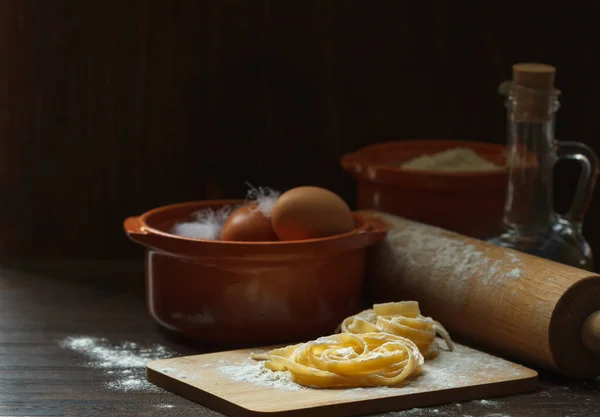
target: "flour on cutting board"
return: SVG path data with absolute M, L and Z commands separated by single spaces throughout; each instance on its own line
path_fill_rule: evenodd
M 352 397 L 368 397 L 375 393 L 392 395 L 400 391 L 404 394 L 408 394 L 435 390 L 448 389 L 477 383 L 478 378 L 490 372 L 500 372 L 506 377 L 517 377 L 522 375 L 520 368 L 511 363 L 464 346 L 458 344 L 454 352 L 441 351 L 439 358 L 425 362 L 423 373 L 414 380 L 401 387 L 389 387 L 357 388 L 345 390 L 345 395 Z M 235 381 L 249 383 L 263 387 L 268 387 L 281 390 L 309 390 L 294 383 L 288 372 L 274 372 L 264 367 L 264 363 L 248 360 L 242 363 L 218 367 L 220 372 Z M 198 375 L 192 370 L 188 377 L 194 378 Z
M 461 345 L 457 345 L 454 352 L 441 351 L 439 358 L 425 362 L 422 374 L 415 383 L 401 388 L 386 388 L 391 392 L 400 389 L 407 394 L 428 391 L 454 388 L 458 385 L 463 386 L 477 383 L 478 378 L 490 372 L 501 372 L 511 377 L 517 377 L 522 375 L 520 368 L 515 368 L 513 364 Z M 361 388 L 348 391 L 350 395 L 369 395 L 371 388 Z M 465 362 L 465 357 L 468 357 L 468 362 Z
M 455 299 L 461 299 L 466 295 L 467 285 L 471 279 L 476 279 L 486 286 L 502 286 L 513 289 L 512 294 L 516 294 L 516 287 L 520 278 L 523 276 L 522 263 L 517 254 L 511 253 L 504 254 L 500 260 L 497 253 L 492 257 L 489 249 L 454 237 L 442 229 L 430 226 L 426 232 L 422 227 L 404 223 L 403 226 L 389 232 L 384 246 L 378 253 L 377 258 L 374 262 L 387 281 L 392 283 L 399 279 L 406 281 L 417 276 L 410 271 L 426 269 L 434 279 L 438 279 L 441 289 L 445 288 Z M 446 285 L 449 281 L 453 281 L 453 285 Z
M 293 382 L 289 373 L 290 372 L 272 371 L 264 367 L 264 362 L 249 361 L 240 365 L 224 366 L 220 368 L 221 372 L 236 381 L 246 382 L 265 387 L 270 387 L 283 390 L 293 390 L 306 389 L 301 386 Z
M 81 354 L 87 358 L 86 366 L 97 369 L 102 369 L 106 374 L 111 376 L 112 380 L 106 382 L 107 388 L 120 391 L 159 391 L 157 387 L 146 380 L 145 373 L 145 366 L 150 361 L 174 356 L 175 353 L 160 345 L 146 347 L 136 343 L 127 341 L 117 344 L 111 344 L 105 338 L 83 337 L 70 337 L 60 341 L 60 346 L 74 351 Z
M 489 396 L 510 394 L 514 391 L 502 382 L 521 380 L 526 391 L 534 388 L 536 375 L 534 371 L 505 360 L 457 343 L 454 351 L 441 350 L 438 357 L 425 361 L 421 374 L 392 387 L 369 387 L 350 389 L 329 389 L 307 388 L 293 382 L 293 376 L 288 372 L 274 372 L 266 368 L 266 361 L 250 359 L 254 357 L 265 358 L 269 348 L 245 349 L 171 358 L 152 362 L 146 366 L 159 385 L 172 388 L 173 392 L 186 395 L 196 390 L 262 413 L 275 413 L 310 409 L 319 405 L 334 406 L 343 404 L 351 410 L 353 403 L 368 403 L 382 399 L 397 399 L 396 409 L 452 399 L 453 402 L 469 399 L 476 395 L 482 398 Z M 450 404 L 423 408 L 429 413 L 438 408 L 442 417 L 448 408 L 454 411 L 453 416 L 467 414 L 467 410 L 479 408 L 478 416 L 500 411 L 500 407 L 493 400 L 484 400 L 476 404 L 469 402 L 469 408 L 460 409 L 463 405 Z

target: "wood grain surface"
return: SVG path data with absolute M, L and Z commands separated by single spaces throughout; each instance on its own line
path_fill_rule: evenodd
M 558 66 L 557 86 L 563 90 L 557 128 L 559 139 L 584 141 L 600 152 L 600 143 L 595 128 L 600 84 L 595 82 L 598 57 L 592 51 L 599 5 L 553 8 L 539 2 L 503 2 L 501 12 L 485 4 L 459 5 L 448 0 L 417 2 L 378 1 L 174 0 L 89 1 L 67 0 L 5 0 L 0 3 L 0 48 L 4 62 L 0 71 L 0 256 L 10 259 L 130 259 L 141 255 L 141 250 L 126 240 L 120 226 L 123 219 L 160 205 L 187 200 L 244 196 L 245 181 L 282 189 L 306 183 L 331 188 L 354 204 L 354 184 L 337 163 L 341 154 L 375 142 L 412 138 L 453 138 L 504 143 L 504 111 L 497 84 L 510 77 L 511 64 L 521 61 L 542 61 Z M 566 163 L 557 173 L 557 206 L 563 211 L 567 207 L 576 174 Z M 600 253 L 600 216 L 589 216 L 584 230 L 595 251 Z M 600 192 L 596 194 L 589 213 L 599 210 Z
M 368 291 L 376 303 L 403 300 L 417 300 L 424 315 L 436 318 L 452 332 L 495 351 L 535 366 L 559 372 L 569 377 L 594 379 L 600 375 L 600 354 L 586 348 L 583 343 L 582 334 L 583 325 L 589 316 L 600 309 L 600 275 L 494 245 L 400 217 L 374 211 L 360 211 L 362 215 L 377 217 L 389 224 L 390 228 L 384 241 L 370 249 L 367 260 Z M 600 332 L 589 336 L 596 341 L 600 341 Z
M 234 417 L 264 416 L 281 417 L 361 416 L 383 411 L 399 411 L 418 407 L 456 403 L 460 401 L 485 399 L 536 390 L 538 385 L 537 372 L 524 367 L 456 343 L 454 351 L 442 350 L 437 358 L 426 361 L 421 375 L 408 379 L 398 386 L 351 389 L 287 389 L 262 383 L 256 371 L 254 382 L 247 375 L 243 381 L 231 377 L 231 372 L 249 374 L 247 363 L 259 364 L 248 360 L 252 353 L 267 352 L 268 348 L 256 348 L 156 360 L 147 364 L 148 380 L 172 392 Z
M 141 347 L 163 346 L 174 355 L 184 356 L 209 352 L 208 347 L 192 346 L 159 330 L 146 312 L 143 294 L 143 275 L 137 265 L 92 263 L 70 263 L 65 265 L 44 266 L 48 272 L 25 273 L 3 268 L 0 272 L 0 416 L 99 416 L 216 417 L 223 415 L 166 391 L 142 389 L 125 391 L 106 386 L 121 378 L 122 368 L 94 366 L 89 356 L 60 346 L 66 337 L 103 337 L 109 347 L 128 341 L 136 343 Z M 574 382 L 543 372 L 539 391 L 494 399 L 488 403 L 480 401 L 469 401 L 400 413 L 376 414 L 377 417 L 427 416 L 452 417 L 472 416 L 477 417 L 503 416 L 518 417 L 590 417 L 600 408 L 600 381 Z M 145 379 L 144 367 L 131 368 L 132 375 Z

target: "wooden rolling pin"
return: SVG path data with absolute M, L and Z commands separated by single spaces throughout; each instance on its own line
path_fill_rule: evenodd
M 378 302 L 405 300 L 418 300 L 424 314 L 439 320 L 452 334 L 459 335 L 491 350 L 531 365 L 555 371 L 572 378 L 593 378 L 600 375 L 600 276 L 589 272 L 490 244 L 441 229 L 388 214 L 369 210 L 359 212 L 366 215 L 375 216 L 388 223 L 390 230 L 385 240 L 371 249 L 368 255 L 368 282 L 373 301 Z

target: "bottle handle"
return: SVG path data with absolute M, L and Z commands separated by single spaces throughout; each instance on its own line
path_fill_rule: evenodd
M 560 141 L 556 143 L 557 154 L 559 159 L 577 160 L 581 166 L 581 171 L 573 200 L 569 209 L 563 218 L 571 223 L 580 229 L 591 200 L 599 173 L 599 163 L 598 158 L 593 150 L 583 143 L 567 141 Z

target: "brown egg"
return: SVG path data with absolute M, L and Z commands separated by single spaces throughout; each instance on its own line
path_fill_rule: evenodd
M 230 214 L 223 225 L 221 232 L 221 240 L 236 241 L 274 241 L 278 240 L 271 223 L 270 219 L 265 216 L 258 208 L 256 204 L 248 204 L 237 209 Z
M 299 240 L 331 236 L 351 231 L 354 227 L 354 221 L 351 211 L 348 206 L 337 194 L 322 188 L 310 186 L 302 186 L 290 190 L 282 194 L 276 201 L 273 207 L 271 219 L 274 231 L 280 240 Z

